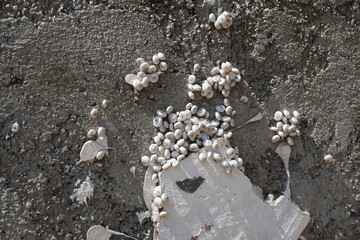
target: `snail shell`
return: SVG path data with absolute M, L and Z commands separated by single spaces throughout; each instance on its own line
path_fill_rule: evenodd
M 163 61 L 166 60 L 166 56 L 162 53 L 160 52 L 156 55 L 158 55 L 159 59 Z
M 292 117 L 290 112 L 287 110 L 283 110 L 283 113 L 286 118 L 290 119 Z
M 279 121 L 281 121 L 283 116 L 283 113 L 280 111 L 276 111 L 274 115 L 274 120 Z
M 99 114 L 98 109 L 95 108 L 91 110 L 90 114 L 91 118 L 96 118 L 98 115 Z
M 161 117 L 160 116 L 156 116 L 155 118 L 154 116 L 153 122 L 153 126 L 159 128 L 161 126 L 162 126 L 163 121 Z
M 272 142 L 275 143 L 279 142 L 281 139 L 282 138 L 278 135 L 274 135 L 272 138 Z
M 106 153 L 106 151 L 105 150 L 101 150 L 97 152 L 96 157 L 97 160 L 102 160 L 104 157 Z
M 93 138 L 96 134 L 96 130 L 94 129 L 92 129 L 87 132 L 87 137 L 89 138 Z
M 300 120 L 301 116 L 301 114 L 297 111 L 293 111 L 293 115 L 296 119 Z
M 17 133 L 18 132 L 20 127 L 19 123 L 16 122 L 12 124 L 11 130 L 13 133 Z
M 150 158 L 147 156 L 143 156 L 141 159 L 141 163 L 145 166 L 149 166 L 150 164 Z
M 195 143 L 192 143 L 189 148 L 191 150 L 189 151 L 196 152 L 199 150 L 199 146 Z
M 99 127 L 97 131 L 98 136 L 100 137 L 104 137 L 105 135 L 106 130 L 105 129 L 104 127 Z
M 163 202 L 161 198 L 159 197 L 155 197 L 154 202 L 155 204 L 158 208 L 162 208 L 163 206 Z

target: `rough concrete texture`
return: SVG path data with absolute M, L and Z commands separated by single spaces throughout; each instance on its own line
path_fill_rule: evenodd
M 285 188 L 286 176 L 281 160 L 274 152 L 276 145 L 271 143 L 272 133 L 267 129 L 272 123 L 272 114 L 279 109 L 299 110 L 303 115 L 302 134 L 295 142 L 290 161 L 292 199 L 303 209 L 311 214 L 311 221 L 303 234 L 308 239 L 360 239 L 360 187 L 359 183 L 360 139 L 360 50 L 360 10 L 358 1 L 295 1 L 215 1 L 215 6 L 203 5 L 203 1 L 180 0 L 162 1 L 86 1 L 80 0 L 68 1 L 2 0 L 0 4 L 1 27 L 0 80 L 0 154 L 0 239 L 49 239 L 53 236 L 59 239 L 85 239 L 87 228 L 97 224 L 143 239 L 151 235 L 152 225 L 149 221 L 140 227 L 135 212 L 146 209 L 142 197 L 142 186 L 145 168 L 140 165 L 139 159 L 145 153 L 153 133 L 151 120 L 155 110 L 171 104 L 177 109 L 182 109 L 187 101 L 185 88 L 186 78 L 195 63 L 201 64 L 204 78 L 217 62 L 227 60 L 243 70 L 243 82 L 232 89 L 230 99 L 238 114 L 235 120 L 239 124 L 259 111 L 263 111 L 266 118 L 233 134 L 232 146 L 238 146 L 247 174 L 253 183 L 263 188 L 264 194 L 273 193 L 280 195 Z M 131 87 L 124 82 L 124 77 L 136 68 L 134 61 L 138 56 L 148 58 L 160 51 L 167 55 L 170 69 L 158 82 L 145 90 L 136 98 Z M 87 131 L 98 126 L 106 127 L 110 146 L 116 149 L 100 162 L 76 164 Z M 70 197 L 78 179 L 84 181 L 89 175 L 95 186 L 94 198 L 88 201 L 88 206 L 71 202 Z M 234 23 L 229 30 L 215 30 L 213 26 L 207 27 L 209 12 L 217 13 L 220 7 L 234 15 Z M 210 107 L 222 100 L 217 94 L 211 101 L 204 101 L 198 97 L 195 102 Z M 88 113 L 96 105 L 100 108 L 100 117 L 91 120 Z M 333 164 L 326 164 L 323 159 L 325 154 L 331 154 L 337 161 Z M 102 99 L 111 100 L 111 106 L 105 110 L 100 107 Z M 10 130 L 14 122 L 20 123 L 20 131 L 14 135 Z M 248 104 L 239 103 L 239 95 L 247 95 L 250 100 Z M 130 166 L 137 166 L 135 179 L 129 170 Z

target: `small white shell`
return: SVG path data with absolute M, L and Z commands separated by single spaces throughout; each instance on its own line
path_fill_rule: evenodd
M 276 132 L 279 130 L 277 127 L 270 127 L 270 130 Z
M 166 71 L 168 68 L 168 66 L 166 62 L 161 62 L 159 65 L 159 69 L 162 71 Z
M 232 120 L 231 117 L 227 116 L 223 116 L 222 119 L 223 122 L 230 122 Z
M 162 165 L 164 165 L 166 163 L 166 159 L 163 157 L 158 157 L 158 158 L 157 162 Z
M 172 113 L 174 109 L 173 106 L 168 106 L 166 109 L 166 113 L 169 114 L 171 114 Z
M 138 58 L 137 60 L 136 58 L 136 62 L 139 66 L 140 65 L 146 61 L 142 58 Z
M 141 63 L 141 64 L 139 68 L 140 71 L 143 72 L 147 72 L 148 69 L 150 65 L 146 62 L 145 62 Z
M 276 125 L 276 127 L 280 132 L 283 128 L 284 123 L 282 122 L 277 122 Z
M 203 89 L 202 88 L 200 85 L 196 84 L 194 84 L 193 87 L 193 91 L 195 91 L 199 92 Z
M 110 103 L 108 100 L 104 99 L 102 102 L 103 109 L 104 108 L 108 108 L 108 107 Z
M 324 161 L 327 163 L 334 163 L 335 161 L 335 159 L 330 155 L 325 155 L 324 157 Z
M 295 137 L 298 136 L 297 132 L 290 132 L 288 135 L 291 137 Z
M 197 111 L 197 115 L 200 117 L 204 117 L 205 116 L 207 112 L 205 108 L 201 108 Z
M 166 56 L 162 53 L 160 52 L 156 55 L 158 55 L 159 59 L 163 61 L 166 60 Z
M 158 55 L 157 54 L 153 56 L 152 59 L 153 63 L 155 64 L 159 64 L 160 63 L 160 59 Z
M 221 162 L 221 166 L 225 168 L 229 167 L 230 165 L 228 161 L 226 160 L 222 160 Z
M 287 135 L 282 131 L 278 131 L 278 135 L 283 138 Z
M 105 150 L 101 150 L 99 151 L 98 151 L 96 155 L 96 159 L 99 160 L 103 159 L 106 153 L 106 151 Z
M 225 107 L 222 105 L 218 105 L 215 107 L 216 111 L 217 111 L 221 113 L 223 113 L 225 111 Z
M 189 75 L 188 79 L 188 83 L 193 84 L 196 82 L 196 76 L 194 75 Z
M 238 161 L 234 160 L 232 160 L 228 163 L 230 163 L 230 167 L 236 168 L 236 166 L 237 168 L 239 164 Z
M 165 139 L 163 143 L 164 148 L 169 149 L 171 146 L 171 140 L 169 139 Z
M 222 158 L 220 154 L 215 152 L 213 154 L 213 159 L 214 157 L 215 161 L 219 161 L 223 159 Z
M 159 73 L 151 73 L 153 74 L 149 74 L 148 76 L 150 80 L 151 83 L 156 83 L 159 79 Z
M 241 96 L 240 98 L 240 102 L 245 103 L 249 102 L 248 101 L 248 97 L 246 96 Z
M 155 65 L 150 65 L 148 69 L 148 72 L 151 73 L 155 73 L 157 69 Z
M 200 69 L 200 65 L 198 64 L 194 64 L 193 70 L 195 71 L 193 72 L 198 72 Z
M 188 93 L 188 97 L 193 100 L 195 99 L 195 94 L 193 92 L 189 91 Z
M 141 84 L 142 84 L 144 88 L 145 86 L 145 88 L 149 86 L 150 82 L 150 81 L 149 77 L 145 76 L 146 77 L 142 78 Z
M 153 171 L 158 172 L 160 172 L 162 170 L 162 166 L 159 164 L 153 164 L 152 167 Z
M 96 134 L 96 130 L 94 129 L 90 129 L 87 133 L 87 137 L 89 138 L 93 138 Z
M 155 164 L 157 162 L 158 156 L 156 154 L 152 154 L 154 155 L 151 155 L 150 159 L 150 163 L 153 164 Z
M 17 133 L 18 132 L 20 127 L 19 123 L 16 122 L 12 124 L 11 130 L 13 133 Z
M 162 166 L 162 169 L 165 170 L 169 169 L 172 165 L 172 164 L 168 162 L 166 163 Z
M 142 82 L 141 81 L 136 79 L 137 80 L 134 80 L 132 84 L 135 89 L 135 90 L 140 91 L 143 87 Z
M 272 142 L 275 143 L 279 142 L 281 139 L 282 138 L 278 135 L 274 135 L 272 138 Z
M 179 163 L 179 161 L 175 160 L 172 162 L 172 167 L 177 167 Z
M 216 20 L 214 23 L 215 28 L 218 30 L 220 30 L 222 27 L 222 25 Z
M 301 114 L 297 111 L 293 111 L 293 115 L 296 119 L 300 120 L 301 116 Z
M 155 204 L 158 208 L 162 208 L 163 206 L 163 202 L 161 198 L 159 197 L 155 197 L 154 202 Z
M 161 125 L 162 127 L 163 122 L 162 118 L 159 116 L 157 116 L 153 118 L 153 126 L 159 128 Z
M 151 144 L 149 147 L 149 152 L 152 153 L 156 153 L 156 152 L 158 149 L 158 145 L 156 144 Z
M 176 160 L 179 161 L 183 161 L 181 160 L 185 159 L 185 155 L 179 155 Z
M 276 111 L 274 115 L 274 120 L 279 121 L 281 121 L 283 116 L 283 113 L 280 111 Z
M 201 152 L 203 153 L 200 153 L 198 157 L 200 161 L 203 161 L 207 159 L 207 154 L 205 152 Z
M 149 166 L 150 164 L 150 158 L 147 156 L 143 156 L 141 159 L 141 163 L 145 166 Z
M 211 74 L 214 75 L 221 73 L 220 72 L 220 68 L 219 67 L 215 67 L 211 70 Z M 217 79 L 212 79 L 215 81 L 218 79 L 216 78 Z
M 193 105 L 190 110 L 192 114 L 196 114 L 196 113 L 198 110 L 198 106 L 197 105 Z
M 160 218 L 164 218 L 168 216 L 168 213 L 165 211 L 161 211 L 159 214 L 159 216 Z
M 289 124 L 285 124 L 284 123 L 283 128 L 284 133 L 288 133 L 289 131 L 290 125 Z
M 155 183 L 159 182 L 158 181 L 158 174 L 156 173 L 154 173 L 151 178 L 151 180 Z
M 96 118 L 97 117 L 99 113 L 98 109 L 95 108 L 91 110 L 90 114 L 91 118 Z
M 162 201 L 165 202 L 168 200 L 168 195 L 165 193 L 164 192 L 161 196 Z
M 294 142 L 292 138 L 293 137 L 287 137 L 287 143 L 291 146 L 295 145 L 294 144 Z
M 154 198 L 159 197 L 162 195 L 162 191 L 161 186 L 156 186 L 153 191 L 153 196 Z
M 231 115 L 233 111 L 233 110 L 232 106 L 227 106 L 225 110 L 225 112 L 227 115 Z
M 235 155 L 236 153 L 234 148 L 228 148 L 226 152 L 229 158 L 231 158 L 235 157 Z
M 190 144 L 190 148 L 189 146 L 190 151 L 195 152 L 197 152 L 199 150 L 199 146 L 195 143 Z
M 287 110 L 283 110 L 283 113 L 286 118 L 290 119 L 291 117 L 291 113 Z
M 209 16 L 209 21 L 211 22 L 215 22 L 216 21 L 216 17 L 215 14 L 211 13 Z
M 297 118 L 293 117 L 290 119 L 290 121 L 291 123 L 297 125 L 299 122 Z
M 221 14 L 227 19 L 227 20 L 231 18 L 231 16 L 229 12 L 225 11 Z
M 223 14 L 220 14 L 217 18 L 217 20 L 215 20 L 221 24 L 225 23 L 227 19 L 226 18 Z
M 99 127 L 97 131 L 98 136 L 100 137 L 104 137 L 106 132 L 105 128 L 103 127 Z
M 157 110 L 156 113 L 159 117 L 164 118 L 168 115 L 167 114 L 164 110 Z
M 289 132 L 294 132 L 296 130 L 296 126 L 292 125 L 289 127 Z

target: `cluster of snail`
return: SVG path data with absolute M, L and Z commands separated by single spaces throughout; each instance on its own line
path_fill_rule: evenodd
M 150 167 L 154 172 L 151 178 L 155 184 L 159 184 L 159 172 L 166 170 L 172 167 L 177 167 L 183 159 L 185 159 L 189 154 L 198 152 L 198 161 L 212 160 L 218 162 L 224 167 L 227 174 L 231 173 L 233 168 L 238 168 L 243 171 L 242 163 L 242 159 L 238 157 L 235 149 L 230 147 L 224 153 L 218 146 L 217 140 L 221 138 L 227 140 L 232 137 L 232 131 L 225 131 L 236 125 L 232 117 L 236 115 L 236 111 L 231 106 L 229 100 L 225 98 L 223 105 L 216 106 L 215 110 L 215 119 L 209 120 L 210 114 L 205 108 L 200 108 L 192 103 L 188 103 L 183 111 L 174 111 L 173 107 L 169 106 L 164 110 L 157 110 L 156 115 L 153 120 L 153 125 L 158 131 L 153 138 L 149 148 L 150 156 L 143 156 L 140 161 L 145 167 Z M 154 197 L 153 202 L 157 208 L 152 211 L 158 211 L 163 205 L 165 197 L 154 191 Z M 160 211 L 159 214 L 153 213 L 153 216 L 166 216 L 167 213 Z M 205 148 L 199 152 L 201 147 Z
M 163 193 L 161 186 L 156 186 L 153 191 L 153 198 L 154 198 L 151 204 L 152 214 L 152 219 L 155 223 L 156 222 L 160 219 L 158 218 L 163 218 L 167 216 L 168 214 L 167 212 L 163 210 L 164 206 L 168 199 L 168 195 L 165 193 Z
M 226 29 L 227 29 L 232 25 L 233 21 L 231 15 L 227 12 L 225 11 L 222 13 L 216 18 L 215 14 L 211 13 L 209 16 L 209 21 L 214 23 L 214 27 L 219 30 L 223 28 Z
M 156 83 L 159 79 L 159 75 L 168 69 L 168 64 L 164 61 L 166 60 L 166 56 L 162 53 L 156 53 L 152 58 L 153 65 L 152 63 L 151 65 L 142 58 L 140 58 L 136 59 L 136 62 L 139 66 L 139 71 L 136 75 L 134 74 L 129 74 L 125 77 L 125 81 L 129 84 L 133 86 L 136 91 L 139 91 L 147 87 L 152 83 Z
M 196 76 L 191 74 L 188 78 L 188 83 L 187 87 L 189 91 L 188 95 L 191 100 L 195 99 L 195 92 L 199 92 L 201 96 L 209 99 L 213 97 L 214 93 L 214 89 L 220 91 L 224 97 L 228 97 L 230 94 L 230 88 L 235 87 L 236 83 L 241 81 L 241 77 L 240 72 L 238 68 L 234 68 L 230 62 L 224 62 L 218 67 L 214 67 L 211 71 L 211 76 L 201 82 L 201 85 L 196 83 Z
M 284 111 L 276 111 L 274 115 L 274 119 L 277 123 L 275 124 L 277 125 L 270 128 L 271 131 L 275 132 L 275 134 L 272 138 L 272 142 L 274 143 L 278 143 L 284 140 L 291 146 L 294 145 L 293 137 L 301 136 L 300 135 L 299 125 L 301 117 L 301 116 L 299 112 L 294 110 L 292 114 L 287 110 L 282 110 Z

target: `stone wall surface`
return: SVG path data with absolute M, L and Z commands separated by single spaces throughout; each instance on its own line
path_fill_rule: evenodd
M 271 142 L 272 132 L 268 130 L 274 112 L 281 109 L 296 110 L 302 112 L 301 137 L 296 139 L 290 161 L 292 200 L 311 214 L 311 220 L 303 234 L 307 240 L 334 239 L 360 239 L 360 50 L 360 5 L 358 1 L 309 1 L 304 0 L 282 1 L 216 1 L 212 7 L 210 1 L 172 0 L 113 1 L 109 0 L 86 1 L 4 0 L 0 2 L 0 201 L 0 239 L 85 239 L 87 228 L 99 224 L 141 239 L 151 239 L 152 224 L 149 219 L 141 226 L 135 213 L 146 209 L 142 196 L 142 187 L 145 169 L 138 161 L 146 152 L 154 131 L 151 123 L 155 111 L 171 104 L 180 111 L 188 101 L 186 89 L 187 76 L 192 72 L 194 62 L 202 66 L 201 74 L 204 78 L 219 61 L 229 61 L 243 71 L 243 81 L 233 89 L 229 98 L 238 113 L 235 120 L 238 125 L 260 111 L 266 115 L 264 119 L 234 133 L 231 145 L 239 147 L 240 156 L 244 159 L 245 172 L 252 182 L 263 189 L 264 196 L 271 193 L 278 197 L 285 188 L 286 174 L 281 159 L 275 152 L 276 145 Z M 149 59 L 157 52 L 166 53 L 169 70 L 155 84 L 135 95 L 131 86 L 124 82 L 125 75 L 136 70 L 135 58 L 142 57 Z M 109 145 L 114 148 L 102 161 L 76 164 L 88 130 L 101 126 L 106 127 Z M 95 186 L 94 197 L 83 205 L 71 201 L 70 196 L 78 180 L 84 181 L 88 175 Z M 210 13 L 217 14 L 220 9 L 232 13 L 234 23 L 229 29 L 216 30 L 207 20 Z M 196 98 L 195 103 L 210 108 L 223 100 L 218 93 L 212 100 Z M 100 115 L 95 120 L 89 117 L 90 109 L 99 107 Z M 325 154 L 331 154 L 336 160 L 334 164 L 327 164 L 324 160 Z M 15 121 L 21 126 L 19 132 L 12 134 L 11 127 Z M 100 108 L 103 98 L 111 101 L 109 109 Z M 249 96 L 249 104 L 240 103 L 238 98 L 243 95 Z M 132 166 L 136 166 L 135 177 L 129 170 Z

